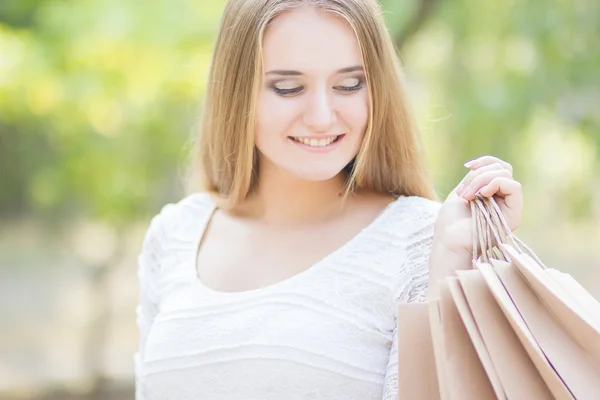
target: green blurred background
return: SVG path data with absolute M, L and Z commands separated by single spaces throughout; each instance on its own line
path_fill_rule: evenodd
M 148 221 L 165 204 L 185 196 L 183 177 L 205 87 L 212 48 L 224 0 L 0 0 L 0 398 L 91 399 L 133 399 L 132 359 L 137 343 L 134 309 L 137 301 L 136 258 Z M 525 220 L 517 232 L 549 266 L 571 273 L 598 298 L 600 289 L 600 3 L 596 0 L 494 1 L 458 0 L 382 0 L 389 28 L 398 48 L 441 198 L 465 175 L 464 161 L 489 153 L 513 163 L 516 178 L 523 183 L 526 197 Z

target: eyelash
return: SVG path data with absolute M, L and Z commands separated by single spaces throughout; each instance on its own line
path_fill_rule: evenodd
M 271 89 L 277 94 L 281 96 L 285 96 L 298 93 L 302 90 L 302 86 L 296 88 L 288 89 L 280 89 L 272 85 Z M 357 91 L 363 88 L 364 83 L 364 79 L 360 79 L 357 85 L 350 87 L 342 86 L 334 87 L 337 89 L 347 92 L 352 92 Z

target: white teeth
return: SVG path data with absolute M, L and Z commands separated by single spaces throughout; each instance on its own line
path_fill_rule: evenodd
M 326 139 L 325 138 L 321 139 L 312 139 L 296 137 L 291 137 L 296 141 L 312 147 L 324 147 L 329 145 L 334 142 L 338 139 L 338 135 L 334 137 L 330 137 Z

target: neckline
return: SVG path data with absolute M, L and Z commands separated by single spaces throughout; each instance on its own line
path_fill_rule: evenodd
M 207 196 L 209 204 L 208 213 L 206 211 L 199 222 L 199 229 L 194 236 L 193 245 L 193 250 L 191 260 L 191 272 L 193 284 L 199 287 L 201 290 L 214 296 L 227 297 L 246 297 L 262 293 L 270 292 L 295 283 L 304 277 L 311 274 L 320 269 L 331 260 L 351 247 L 370 231 L 382 223 L 385 217 L 399 200 L 405 197 L 401 195 L 387 204 L 374 219 L 348 240 L 305 269 L 300 272 L 282 280 L 261 287 L 240 291 L 223 291 L 214 289 L 204 284 L 198 273 L 197 257 L 208 226 L 218 208 L 217 204 L 210 194 Z

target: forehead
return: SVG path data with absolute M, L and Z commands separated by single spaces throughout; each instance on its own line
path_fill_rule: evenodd
M 287 12 L 277 17 L 266 31 L 263 40 L 263 63 L 265 70 L 277 68 L 285 68 L 297 70 L 308 73 L 322 71 L 331 71 L 350 66 L 363 64 L 358 42 L 354 32 L 348 23 L 342 18 L 330 13 L 307 7 Z

